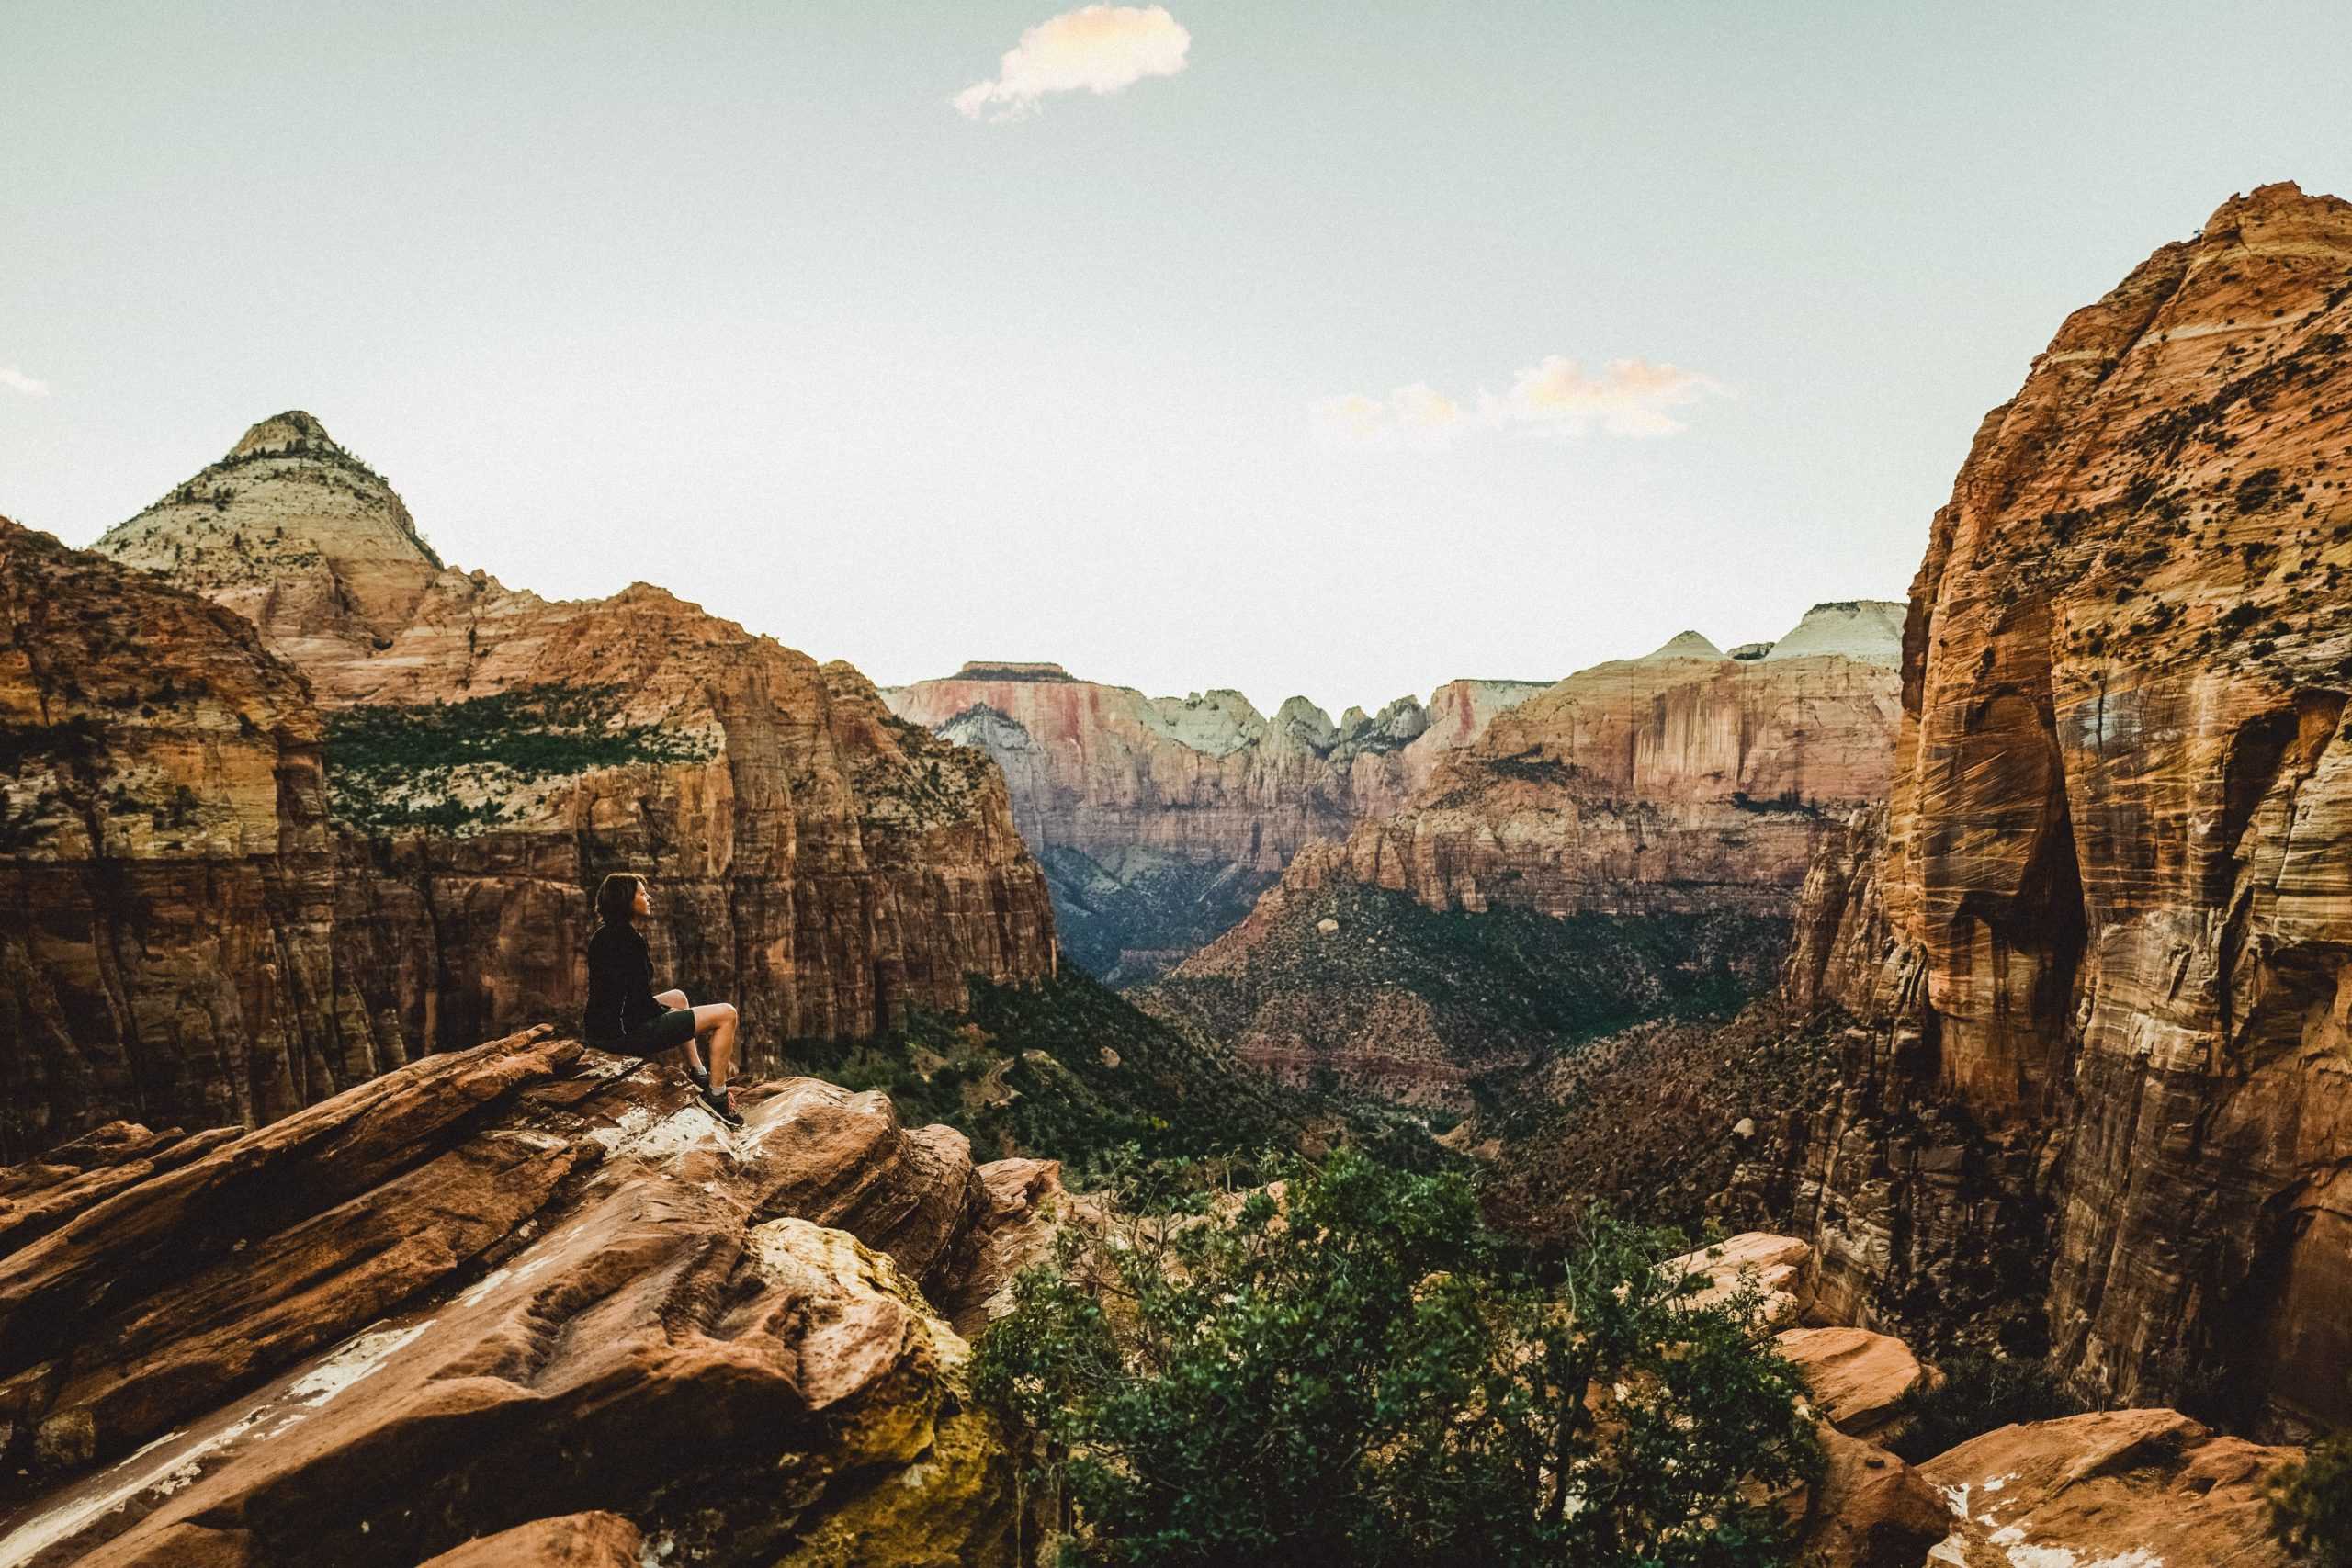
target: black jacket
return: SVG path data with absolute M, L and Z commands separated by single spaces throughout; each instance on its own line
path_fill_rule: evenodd
M 588 991 L 582 1031 L 583 1038 L 593 1045 L 619 1041 L 666 1010 L 651 994 L 652 968 L 647 942 L 631 924 L 600 924 L 588 942 Z

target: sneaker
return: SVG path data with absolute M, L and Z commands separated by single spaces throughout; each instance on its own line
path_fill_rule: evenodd
M 706 1085 L 701 1091 L 701 1098 L 715 1115 L 730 1126 L 739 1127 L 744 1125 L 744 1117 L 733 1107 L 730 1089 L 712 1089 Z
M 688 1065 L 684 1068 L 684 1074 L 699 1093 L 707 1094 L 711 1087 L 710 1081 L 707 1069 Z

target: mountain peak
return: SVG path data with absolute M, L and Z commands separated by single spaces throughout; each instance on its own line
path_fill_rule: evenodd
M 338 454 L 343 452 L 316 417 L 302 410 L 288 410 L 254 424 L 226 455 L 232 460 L 308 447 L 325 447 Z
M 1679 659 L 1722 660 L 1724 656 L 1720 649 L 1703 635 L 1693 629 L 1686 629 L 1646 656 L 1647 660 Z

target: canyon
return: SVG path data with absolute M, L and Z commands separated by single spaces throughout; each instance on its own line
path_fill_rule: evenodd
M 1900 607 L 1870 601 L 1818 604 L 1784 638 L 1727 654 L 1689 631 L 1648 655 L 1582 670 L 1496 716 L 1476 740 L 1440 758 L 1427 781 L 1398 810 L 1302 849 L 1246 919 L 1137 996 L 1146 1009 L 1196 1028 L 1286 1082 L 1334 1081 L 1435 1106 L 1467 1108 L 1486 1075 L 1513 1072 L 1572 1040 L 1662 1011 L 1725 1010 L 1769 985 L 1815 849 L 1846 812 L 1886 795 L 1899 711 Z
M 1108 982 L 1125 987 L 1153 977 L 1238 920 L 1303 845 L 1396 809 L 1426 781 L 1445 753 L 1476 739 L 1497 714 L 1544 689 L 1544 682 L 1458 680 L 1441 685 L 1427 703 L 1401 696 L 1371 716 L 1352 706 L 1337 722 L 1302 695 L 1285 700 L 1270 720 L 1237 690 L 1213 690 L 1179 699 L 1073 678 L 1057 664 L 971 662 L 953 676 L 881 692 L 896 715 L 989 754 L 1006 777 L 1016 824 L 1046 871 L 1066 954 Z
M 299 412 L 257 423 L 225 457 L 82 553 L 13 525 L 0 525 L 9 636 L 0 696 L 11 736 L 4 878 L 26 916 L 0 942 L 11 975 L 8 1152 L 21 1154 L 124 1114 L 189 1126 L 271 1120 L 401 1062 L 578 1009 L 593 886 L 608 870 L 638 870 L 654 879 L 656 969 L 743 1010 L 748 1063 L 773 1071 L 788 1040 L 873 1035 L 922 1007 L 960 1008 L 969 975 L 1001 983 L 1050 976 L 1057 959 L 1044 878 L 1015 829 L 1001 777 L 986 758 L 895 718 L 857 671 L 815 660 L 641 582 L 606 600 L 555 603 L 441 564 L 389 485 Z

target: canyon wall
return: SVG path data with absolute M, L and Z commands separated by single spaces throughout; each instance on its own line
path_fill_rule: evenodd
M 1189 1023 L 1279 1077 L 1311 1082 L 1321 1074 L 1386 1095 L 1461 1109 L 1481 1102 L 1480 1079 L 1516 1071 L 1565 1043 L 1644 1018 L 1724 1010 L 1769 984 L 1814 849 L 1852 808 L 1885 795 L 1900 701 L 1895 606 L 1849 602 L 1816 606 L 1788 637 L 1726 656 L 1698 633 L 1684 633 L 1650 655 L 1583 670 L 1493 718 L 1475 743 L 1447 754 L 1403 808 L 1302 850 L 1246 919 L 1138 995 L 1148 1010 Z
M 1056 951 L 1045 879 L 1016 831 L 1001 777 L 986 758 L 895 718 L 854 669 L 817 661 L 642 583 L 605 600 L 554 603 L 444 567 L 420 541 L 396 495 L 304 413 L 257 424 L 227 457 L 83 553 L 11 530 L 13 664 L 0 694 L 11 716 L 10 847 L 0 859 L 26 916 L 7 949 L 22 1029 L 10 1070 L 44 1087 L 17 1109 L 36 1143 L 125 1113 L 162 1124 L 265 1120 L 413 1056 L 534 1020 L 571 1020 L 582 1002 L 593 888 L 612 869 L 649 874 L 657 911 L 649 931 L 662 982 L 742 1008 L 749 1064 L 773 1069 L 792 1037 L 863 1037 L 924 1006 L 960 1007 L 967 974 L 1002 982 L 1050 974 Z M 51 753 L 83 739 L 91 756 L 82 784 Z M 119 778 L 128 803 L 114 818 L 89 795 Z M 28 799 L 73 802 L 18 829 Z
M 1542 682 L 1455 681 L 1440 687 L 1426 705 L 1408 695 L 1370 715 L 1352 707 L 1337 722 L 1303 696 L 1287 699 L 1270 720 L 1234 690 L 1150 699 L 1136 690 L 1073 679 L 1058 664 L 971 663 L 953 676 L 882 692 L 895 713 L 949 739 L 987 750 L 1006 775 L 1017 824 L 1046 868 L 1068 953 L 1115 985 L 1148 978 L 1193 951 L 1242 917 L 1303 845 L 1400 807 L 1453 750 L 1476 739 L 1496 714 L 1545 688 Z
M 1792 1001 L 1836 1000 L 1860 1018 L 1839 1092 L 1750 1171 L 1786 1193 L 1824 1249 L 1826 1283 L 1854 1316 L 1897 1314 L 1996 1253 L 2046 1274 L 2051 1348 L 2081 1392 L 2112 1403 L 2199 1398 L 2281 1428 L 2352 1423 L 2352 206 L 2280 184 L 2225 202 L 2195 240 L 2167 245 L 2064 326 L 2015 399 L 1988 415 L 1931 534 L 1907 618 L 1898 763 L 1886 811 L 1858 815 L 1813 867 L 1785 984 Z

